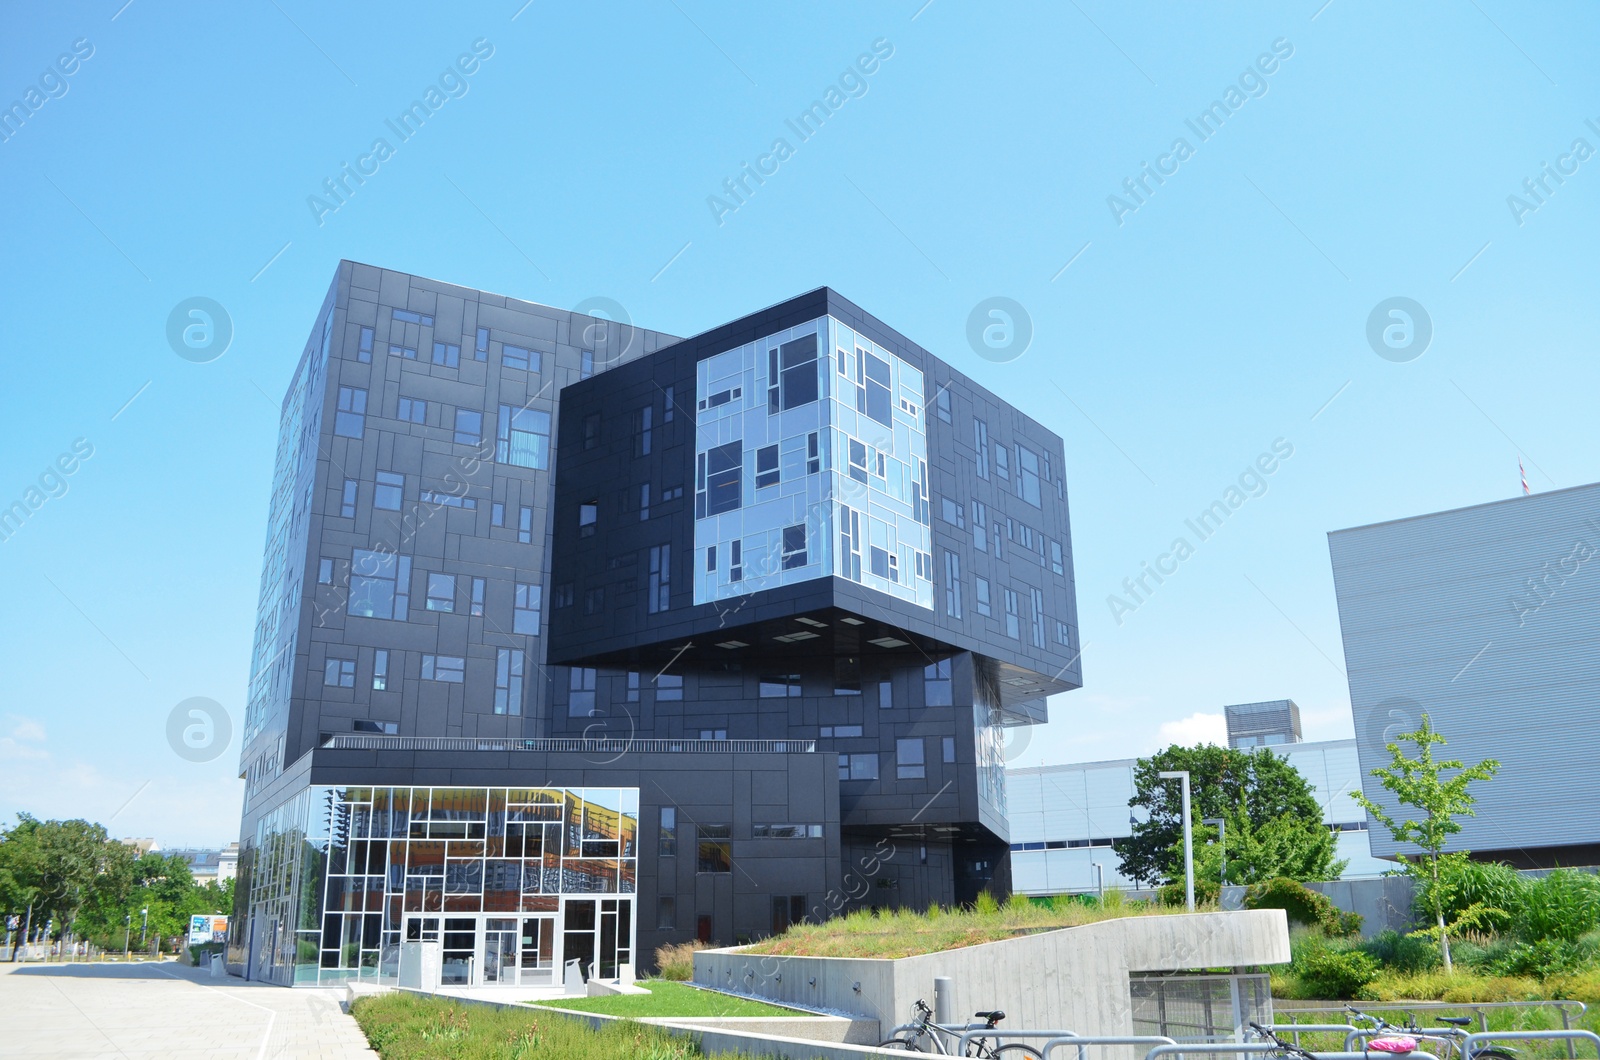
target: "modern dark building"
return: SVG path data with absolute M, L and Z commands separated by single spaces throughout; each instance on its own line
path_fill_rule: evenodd
M 1448 743 L 1433 754 L 1470 763 L 1492 758 L 1502 765 L 1494 779 L 1473 785 L 1475 816 L 1458 818 L 1462 827 L 1446 847 L 1527 869 L 1600 865 L 1600 772 L 1600 653 L 1594 649 L 1600 629 L 1600 484 L 1588 484 L 1332 532 L 1329 545 L 1364 788 L 1370 798 L 1403 821 L 1408 814 L 1369 772 L 1391 761 L 1385 746 L 1418 726 L 1424 712 Z M 1408 852 L 1375 820 L 1370 833 L 1373 854 L 1387 859 Z
M 281 984 L 396 978 L 403 941 L 440 941 L 446 982 L 550 983 L 570 960 L 605 978 L 650 966 L 656 946 L 695 938 L 732 944 L 863 905 L 947 904 L 1010 890 L 1001 729 L 1045 720 L 1044 697 L 1081 684 L 1061 440 L 830 290 L 821 289 L 688 339 L 343 261 L 284 403 L 241 767 L 247 783 L 230 970 Z
M 1224 706 L 1226 729 L 1230 747 L 1235 748 L 1298 743 L 1302 740 L 1300 709 L 1294 701 L 1285 699 Z

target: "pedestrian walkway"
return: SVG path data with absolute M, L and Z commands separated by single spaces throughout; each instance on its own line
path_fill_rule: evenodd
M 0 964 L 0 1011 L 10 1014 L 0 1038 L 0 1057 L 56 1058 L 215 1058 L 219 1060 L 340 1060 L 375 1057 L 355 1021 L 340 1010 L 338 990 L 271 987 L 231 977 L 215 979 L 198 969 L 181 967 L 172 962 L 125 963 Z

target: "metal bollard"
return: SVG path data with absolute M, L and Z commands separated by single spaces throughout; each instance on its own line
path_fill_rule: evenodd
M 952 1023 L 951 1011 L 953 1000 L 953 980 L 948 977 L 934 977 L 934 1023 L 946 1025 Z

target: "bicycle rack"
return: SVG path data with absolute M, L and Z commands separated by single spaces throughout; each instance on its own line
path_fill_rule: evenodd
M 1353 1029 L 1346 1035 L 1345 1044 L 1346 1051 L 1353 1051 L 1360 1040 L 1386 1036 L 1402 1035 L 1411 1037 L 1444 1039 L 1458 1043 L 1463 1040 L 1465 1032 L 1460 1028 L 1451 1026 L 1425 1027 L 1413 1029 L 1391 1027 L 1383 1030 L 1378 1030 L 1369 1028 Z
M 1158 1046 L 1147 1054 L 1146 1060 L 1157 1060 L 1161 1057 L 1175 1055 L 1183 1056 L 1190 1053 L 1213 1054 L 1270 1054 L 1280 1052 L 1279 1047 L 1271 1042 L 1251 1042 L 1247 1043 L 1207 1043 L 1168 1045 Z M 1317 1060 L 1373 1060 L 1372 1054 L 1361 1052 L 1317 1052 Z M 1408 1054 L 1386 1054 L 1387 1060 L 1440 1060 L 1432 1054 L 1419 1050 Z
M 1533 1031 L 1476 1032 L 1466 1036 L 1461 1045 L 1461 1053 L 1463 1057 L 1470 1057 L 1475 1048 L 1489 1041 L 1527 1041 L 1564 1040 L 1570 1043 L 1585 1041 L 1593 1044 L 1600 1056 L 1600 1035 L 1590 1031 L 1577 1029 Z M 1573 1048 L 1569 1043 L 1569 1056 Z
M 960 1035 L 956 1055 L 965 1056 L 970 1040 L 975 1037 L 1004 1038 L 1065 1038 L 1074 1039 L 1080 1037 L 1072 1030 L 1006 1030 L 969 1025 L 967 1029 Z
M 1043 1060 L 1050 1060 L 1053 1050 L 1058 1046 L 1065 1045 L 1076 1046 L 1079 1050 L 1079 1060 L 1087 1060 L 1084 1047 L 1091 1045 L 1140 1045 L 1144 1044 L 1167 1045 L 1176 1045 L 1175 1040 L 1164 1036 L 1092 1036 L 1062 1035 L 1050 1039 L 1043 1044 L 1042 1051 Z
M 1282 1037 L 1292 1035 L 1294 1043 L 1298 1048 L 1301 1044 L 1299 1033 L 1345 1033 L 1345 1050 L 1350 1052 L 1352 1040 L 1351 1035 L 1358 1032 L 1354 1026 L 1347 1024 L 1299 1024 L 1283 1025 L 1273 1024 L 1268 1028 Z

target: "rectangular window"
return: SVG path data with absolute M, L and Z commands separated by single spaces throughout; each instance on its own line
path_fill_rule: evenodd
M 647 521 L 650 516 L 650 496 L 651 488 L 649 483 L 642 483 L 640 489 L 639 503 L 640 517 L 640 521 Z
M 941 513 L 943 520 L 965 530 L 965 525 L 963 506 L 948 497 L 941 497 Z
M 992 617 L 992 612 L 989 581 L 981 577 L 975 577 L 975 606 L 978 613 L 985 617 Z
M 1064 575 L 1064 556 L 1062 544 L 1058 541 L 1051 540 L 1049 543 L 1050 565 L 1053 573 L 1059 576 Z
M 545 411 L 501 404 L 497 425 L 496 458 L 498 462 L 539 470 L 549 470 L 551 415 Z
M 947 659 L 929 665 L 924 668 L 924 681 L 925 689 L 924 702 L 926 706 L 951 706 L 953 702 L 952 689 L 951 660 Z
M 942 749 L 942 759 L 944 763 L 954 763 L 956 760 L 956 742 L 954 737 L 945 736 L 941 739 Z
M 333 560 L 330 558 L 320 558 L 319 563 L 317 580 L 319 584 L 330 585 L 333 583 Z
M 483 413 L 481 411 L 458 408 L 455 412 L 454 421 L 454 441 L 459 444 L 477 445 L 481 443 Z
M 806 475 L 819 474 L 821 467 L 821 461 L 819 447 L 819 432 L 812 431 L 807 435 L 806 462 Z
M 364 436 L 364 422 L 367 405 L 367 393 L 365 389 L 341 386 L 338 390 L 334 430 L 336 436 L 360 439 Z
M 974 425 L 976 460 L 976 471 L 980 479 L 988 480 L 990 476 L 989 471 L 989 450 L 988 429 L 985 421 L 974 418 Z
M 775 675 L 764 675 L 759 678 L 759 697 L 764 698 L 793 698 L 801 696 L 801 676 L 797 674 L 777 674 Z
M 660 816 L 658 846 L 658 854 L 663 857 L 676 856 L 678 835 L 677 829 L 676 808 L 663 806 L 660 810 Z
M 945 558 L 945 598 L 947 615 L 958 619 L 962 617 L 961 583 L 959 557 L 955 552 L 946 550 L 944 554 Z
M 874 753 L 862 754 L 851 754 L 841 753 L 839 757 L 839 781 L 865 781 L 878 779 L 878 755 Z
M 353 518 L 355 514 L 357 497 L 357 482 L 353 479 L 344 479 L 343 484 L 340 515 L 344 518 Z
M 397 344 L 389 344 L 388 351 L 390 356 L 397 356 L 406 359 L 416 359 L 417 355 L 416 349 Z
M 580 379 L 587 379 L 591 377 L 593 373 L 594 363 L 594 356 L 593 351 L 583 349 L 580 353 Z
M 450 493 L 431 490 L 422 490 L 419 495 L 421 503 L 459 508 L 467 510 L 477 510 L 477 499 Z
M 1009 480 L 1009 449 L 1003 445 L 997 445 L 993 450 L 994 469 L 998 478 L 1002 480 Z
M 374 655 L 374 665 L 372 683 L 372 690 L 386 690 L 387 685 L 389 654 L 388 650 L 378 648 Z
M 485 578 L 473 577 L 471 584 L 470 614 L 475 617 L 482 617 L 485 612 L 485 602 L 486 582 Z
M 514 595 L 513 630 L 517 634 L 539 635 L 542 615 L 542 586 L 538 584 L 524 583 L 516 583 Z
M 896 771 L 897 779 L 922 779 L 926 777 L 924 740 L 920 738 L 906 738 L 896 740 Z
M 878 688 L 879 709 L 889 709 L 894 706 L 893 695 L 893 684 L 891 680 L 885 679 L 879 681 Z
M 656 689 L 655 696 L 657 702 L 672 701 L 681 701 L 683 697 L 683 688 L 684 680 L 682 674 L 667 674 L 663 673 L 657 675 L 654 680 Z
M 531 542 L 532 521 L 533 511 L 532 507 L 520 507 L 519 512 L 518 537 L 519 543 L 527 544 Z
M 581 718 L 596 716 L 595 703 L 596 670 L 592 668 L 572 668 L 569 673 L 568 707 L 569 717 Z
M 419 424 L 425 424 L 427 402 L 423 400 L 401 397 L 398 402 L 397 418 L 403 421 Z
M 734 539 L 730 544 L 730 555 L 729 582 L 741 581 L 743 572 L 742 561 L 742 540 Z
M 836 725 L 832 726 L 821 726 L 819 732 L 819 737 L 824 739 L 835 738 L 845 738 L 862 737 L 864 729 L 862 725 Z
M 424 654 L 422 658 L 422 679 L 459 684 L 464 682 L 464 658 L 460 657 Z
M 583 449 L 587 451 L 596 448 L 600 442 L 601 430 L 601 417 L 598 413 L 585 416 L 583 422 Z
M 584 615 L 596 615 L 604 612 L 604 587 L 587 588 L 584 595 Z
M 947 423 L 952 422 L 951 403 L 948 384 L 938 390 L 935 397 L 936 413 L 939 419 Z
M 779 467 L 779 445 L 769 445 L 755 450 L 755 485 L 758 490 L 778 485 L 780 476 Z
M 723 874 L 731 872 L 731 829 L 729 825 L 697 825 L 698 840 L 697 859 L 697 872 Z
M 495 527 L 504 527 L 505 513 L 505 507 L 503 503 L 494 501 L 491 505 L 491 525 Z
M 522 714 L 524 653 L 518 650 L 499 648 L 497 652 L 494 714 L 517 716 Z
M 974 500 L 971 505 L 973 544 L 978 552 L 988 552 L 987 541 L 988 531 L 987 508 L 984 503 Z
M 502 349 L 502 363 L 504 367 L 534 372 L 542 372 L 542 356 L 540 352 L 518 346 L 503 344 Z
M 393 319 L 432 327 L 435 319 L 429 314 L 423 314 L 399 308 L 391 310 Z
M 663 612 L 669 609 L 670 593 L 670 544 L 650 547 L 647 592 L 647 611 L 652 614 Z
M 813 334 L 799 337 L 781 345 L 772 347 L 768 354 L 768 399 L 769 413 L 775 413 L 815 401 L 818 397 L 817 361 L 818 337 Z
M 362 326 L 360 330 L 357 354 L 358 361 L 365 363 L 370 363 L 372 359 L 374 332 L 372 327 Z
M 647 405 L 637 411 L 635 415 L 635 439 L 634 456 L 638 458 L 652 453 L 654 405 Z
M 324 685 L 330 687 L 353 688 L 355 677 L 355 660 L 339 659 L 329 657 L 325 662 Z
M 1020 640 L 1020 621 L 1018 597 L 1017 593 L 1009 588 L 1003 590 L 1007 636 Z
M 376 487 L 374 493 L 373 508 L 397 511 L 402 507 L 404 483 L 404 476 L 399 473 L 380 471 L 376 472 Z
M 460 366 L 460 345 L 436 341 L 433 344 L 433 363 L 437 365 L 455 368 Z
M 822 824 L 771 823 L 773 824 L 752 824 L 752 839 L 794 839 L 821 838 L 823 831 Z
M 1056 639 L 1058 644 L 1066 647 L 1070 647 L 1070 631 L 1068 625 L 1060 621 L 1055 622 L 1056 630 Z
M 1032 643 L 1036 647 L 1043 648 L 1045 644 L 1045 622 L 1043 593 L 1040 589 L 1030 588 L 1031 601 L 1032 605 L 1031 622 Z
M 808 561 L 806 530 L 804 523 L 783 528 L 782 532 L 781 559 L 782 569 L 787 570 L 805 567 Z
M 598 502 L 592 500 L 580 503 L 579 510 L 578 525 L 580 537 L 589 537 L 595 535 L 598 515 Z
M 658 904 L 656 922 L 657 930 L 670 930 L 675 929 L 675 896 L 662 895 L 658 897 Z
M 572 606 L 574 599 L 574 588 L 570 582 L 556 585 L 553 594 L 553 607 L 557 609 Z
M 490 329 L 486 327 L 478 327 L 476 330 L 474 352 L 474 359 L 478 361 L 485 361 L 489 350 L 490 334 Z
M 455 576 L 447 574 L 432 572 L 427 574 L 427 588 L 425 610 L 453 613 L 455 597 Z
M 669 386 L 664 388 L 663 422 L 666 423 L 674 422 L 675 414 L 675 387 Z
M 727 729 L 703 729 L 699 731 L 699 739 L 703 741 L 725 741 L 727 738 Z
M 1032 451 L 1018 444 L 1017 453 L 1018 478 L 1017 480 L 1018 494 L 1024 501 L 1036 507 L 1042 507 L 1040 491 L 1040 472 L 1038 456 Z
M 834 695 L 860 696 L 862 691 L 859 658 L 852 656 L 835 656 Z
M 742 441 L 736 440 L 701 453 L 697 459 L 696 518 L 705 518 L 736 510 L 741 506 Z
M 402 621 L 408 616 L 411 558 L 384 552 L 356 549 L 352 553 L 348 615 Z

